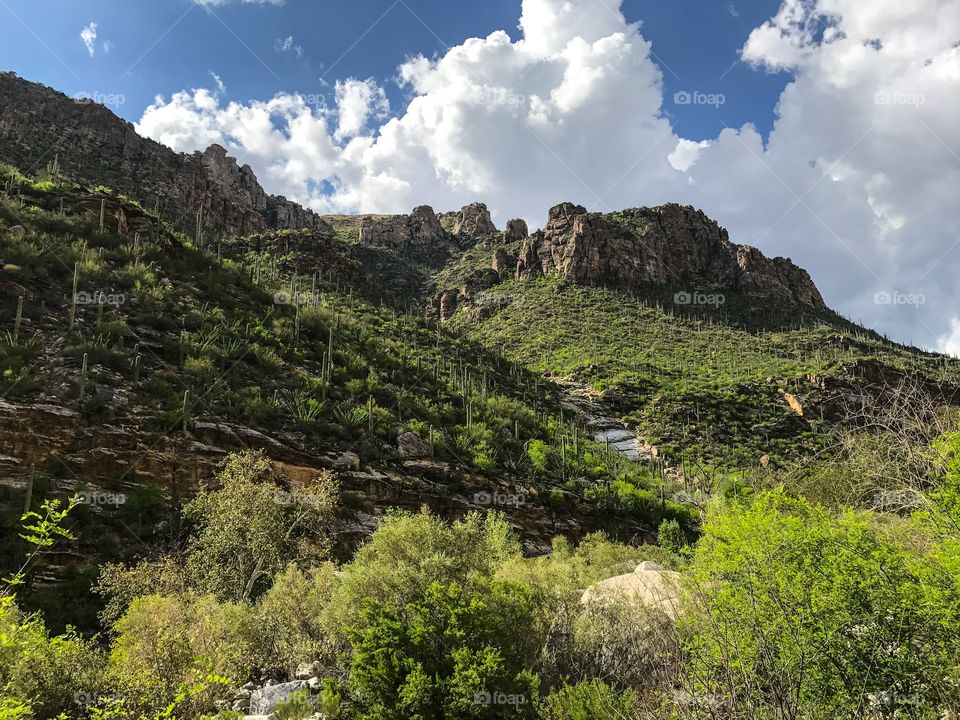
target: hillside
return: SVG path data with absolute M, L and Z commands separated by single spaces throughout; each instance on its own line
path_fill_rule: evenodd
M 568 203 L 551 209 L 545 228 L 532 233 L 516 219 L 501 234 L 482 203 L 441 215 L 424 206 L 405 216 L 320 217 L 264 192 L 248 167 L 239 168 L 219 146 L 193 156 L 179 155 L 143 138 L 106 110 L 3 74 L 0 159 L 21 164 L 56 135 L 51 157 L 32 178 L 7 165 L 2 209 L 3 399 L 0 432 L 10 448 L 1 470 L 11 501 L 27 482 L 63 493 L 82 487 L 120 493 L 132 499 L 96 517 L 114 529 L 97 542 L 99 556 L 134 555 L 158 536 L 176 542 L 176 508 L 210 478 L 225 452 L 251 447 L 263 449 L 293 484 L 318 468 L 338 469 L 345 501 L 339 545 L 344 553 L 358 544 L 388 507 L 427 504 L 442 514 L 462 515 L 482 492 L 524 498 L 503 508 L 531 552 L 542 552 L 557 531 L 576 537 L 601 527 L 619 537 L 650 536 L 664 517 L 690 518 L 691 475 L 722 476 L 804 460 L 823 450 L 853 397 L 878 397 L 905 376 L 922 378 L 934 395 L 956 396 L 957 363 L 892 344 L 830 312 L 809 276 L 789 261 L 731 243 L 725 230 L 692 207 L 641 208 L 602 216 Z M 546 442 L 550 462 L 531 465 L 530 442 Z M 65 561 L 69 576 L 83 577 L 88 562 Z

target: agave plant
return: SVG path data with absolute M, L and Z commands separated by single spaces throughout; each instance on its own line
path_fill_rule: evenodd
M 322 416 L 325 409 L 325 403 L 314 398 L 307 393 L 301 390 L 296 390 L 289 394 L 285 400 L 284 404 L 287 410 L 290 414 L 297 422 L 302 423 L 309 424 L 317 422 Z

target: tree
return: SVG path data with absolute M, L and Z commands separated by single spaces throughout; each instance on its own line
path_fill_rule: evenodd
M 217 475 L 221 487 L 215 490 L 203 489 L 184 509 L 184 514 L 195 523 L 195 531 L 189 543 L 186 566 L 190 585 L 202 592 L 212 593 L 221 600 L 244 601 L 256 597 L 269 587 L 274 576 L 293 561 L 309 566 L 326 557 L 329 547 L 327 525 L 336 503 L 336 489 L 332 476 L 325 472 L 318 473 L 313 483 L 294 492 L 285 492 L 278 483 L 269 460 L 260 452 L 244 452 L 228 456 Z
M 760 494 L 751 505 L 715 508 L 708 517 L 692 563 L 695 584 L 690 605 L 679 621 L 689 659 L 683 678 L 691 702 L 683 706 L 684 716 L 713 717 L 719 708 L 753 717 L 862 717 L 868 713 L 933 712 L 958 705 L 960 643 L 955 632 L 960 594 L 955 553 L 944 553 L 907 522 L 850 511 L 837 515 L 778 490 Z

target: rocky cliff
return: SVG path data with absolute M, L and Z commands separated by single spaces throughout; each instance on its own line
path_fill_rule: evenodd
M 826 305 L 808 273 L 785 258 L 766 258 L 757 248 L 730 243 L 727 231 L 700 211 L 691 207 L 669 204 L 658 207 L 632 209 L 606 215 L 588 212 L 581 206 L 565 202 L 551 209 L 546 227 L 523 241 L 516 269 L 518 280 L 558 274 L 572 283 L 640 289 L 651 287 L 670 287 L 689 290 L 702 289 L 736 290 L 758 295 L 788 299 L 826 310 Z
M 208 230 L 241 236 L 273 229 L 303 229 L 333 233 L 329 225 L 315 213 L 281 197 L 267 195 L 249 166 L 239 166 L 225 149 L 215 144 L 202 153 L 180 154 L 154 141 L 140 137 L 133 125 L 115 115 L 109 108 L 86 99 L 74 99 L 44 86 L 21 79 L 13 73 L 0 73 L 0 159 L 30 174 L 56 158 L 65 173 L 78 182 L 92 186 L 105 185 L 149 207 L 158 209 L 165 219 L 181 229 L 193 230 L 200 210 L 203 224 Z

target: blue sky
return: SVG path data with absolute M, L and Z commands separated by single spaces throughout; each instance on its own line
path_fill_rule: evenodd
M 221 76 L 231 100 L 267 99 L 278 92 L 329 93 L 336 79 L 376 77 L 384 86 L 395 112 L 403 109 L 404 90 L 391 81 L 398 65 L 411 55 L 435 56 L 471 37 L 483 37 L 496 30 L 505 30 L 517 40 L 520 0 L 487 0 L 481 3 L 440 0 L 288 0 L 282 5 L 229 3 L 205 9 L 188 0 L 156 0 L 152 2 L 101 0 L 1 0 L 0 5 L 0 67 L 71 94 L 85 92 L 124 98 L 114 110 L 135 122 L 158 93 L 167 96 L 180 89 L 213 86 L 210 71 Z M 680 135 L 696 140 L 714 137 L 725 126 L 737 127 L 751 121 L 766 135 L 773 120 L 776 100 L 790 76 L 786 73 L 768 73 L 740 63 L 739 52 L 752 29 L 777 12 L 778 0 L 626 0 L 622 9 L 628 21 L 640 21 L 662 71 L 666 98 L 682 91 L 724 95 L 722 106 L 665 105 Z M 79 34 L 92 22 L 97 23 L 94 53 L 91 57 Z M 292 43 L 285 52 L 282 43 L 292 37 Z

